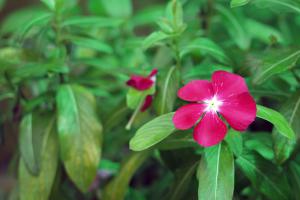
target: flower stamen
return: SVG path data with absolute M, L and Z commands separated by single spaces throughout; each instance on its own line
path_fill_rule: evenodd
M 215 96 L 212 99 L 206 100 L 203 102 L 206 104 L 206 108 L 205 111 L 208 112 L 215 111 L 213 112 L 218 112 L 220 107 L 223 103 L 223 102 L 217 99 L 217 96 Z

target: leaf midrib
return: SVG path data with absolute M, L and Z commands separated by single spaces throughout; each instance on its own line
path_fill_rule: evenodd
M 299 9 L 293 5 L 291 5 L 287 3 L 275 0 L 265 0 L 267 1 L 275 3 L 280 4 L 284 6 L 288 7 L 300 13 L 300 9 Z
M 69 95 L 70 93 L 70 98 L 73 103 L 74 107 L 74 112 L 76 115 L 76 119 L 78 130 L 77 134 L 80 135 L 81 135 L 82 131 L 82 129 L 79 117 L 78 103 L 74 94 L 74 87 L 73 90 L 69 84 L 67 87 L 67 88 Z M 82 149 L 80 144 L 77 144 L 73 146 L 79 147 L 78 146 L 81 148 L 75 148 L 81 152 L 77 155 L 83 155 L 83 149 Z M 78 177 L 79 177 L 84 177 L 80 175 L 80 176 L 78 175 Z M 79 182 L 84 182 L 82 181 L 83 179 L 81 178 L 81 181 Z M 74 142 L 78 141 L 80 140 L 76 140 Z M 80 160 L 82 159 L 79 156 Z M 80 171 L 82 171 L 81 169 Z M 80 185 L 81 187 L 81 184 Z
M 264 71 L 263 71 L 261 75 L 256 78 L 256 80 L 262 79 L 260 78 L 262 77 L 266 74 L 271 70 L 273 69 L 280 64 L 288 60 L 289 59 L 290 59 L 295 56 L 297 56 L 300 52 L 300 51 L 296 51 L 296 52 L 288 56 L 283 59 L 280 60 L 273 64 Z
M 221 148 L 222 144 L 220 144 L 218 148 L 217 160 L 216 167 L 216 176 L 215 180 L 216 182 L 214 194 L 215 194 L 214 199 L 217 200 L 217 195 L 218 181 L 219 171 L 220 157 Z

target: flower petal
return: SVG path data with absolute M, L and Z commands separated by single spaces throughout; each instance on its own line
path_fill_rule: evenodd
M 218 97 L 218 99 L 223 98 L 223 99 L 228 97 L 246 92 L 248 92 L 248 88 L 243 77 L 240 76 L 229 72 L 223 71 L 217 71 L 213 73 L 212 78 L 212 85 L 214 92 Z
M 223 140 L 227 132 L 227 127 L 225 124 L 218 116 L 215 112 L 207 112 L 195 128 L 194 131 L 193 135 L 196 142 L 197 142 L 202 146 L 207 147 L 212 146 L 217 144 Z
M 205 106 L 204 104 L 192 103 L 194 104 L 189 104 L 181 107 L 176 111 L 173 117 L 173 122 L 176 128 L 181 130 L 185 130 L 190 128 L 193 127 L 200 118 L 205 108 Z
M 130 80 L 127 81 L 127 85 L 132 87 L 136 89 L 141 91 L 149 89 L 154 83 L 150 78 L 146 77 L 146 78 L 141 76 L 133 75 L 132 75 L 130 79 Z
M 153 96 L 151 95 L 147 95 L 145 99 L 144 103 L 140 110 L 142 112 L 146 111 L 151 105 L 153 100 Z
M 255 101 L 251 95 L 247 92 L 243 93 L 235 96 L 233 96 L 225 100 L 219 110 L 220 113 L 226 120 L 232 128 L 238 131 L 242 131 L 246 130 L 249 125 L 255 120 L 256 114 L 256 105 Z
M 147 77 L 150 78 L 154 76 L 156 76 L 157 72 L 158 74 L 158 69 L 154 68 L 151 72 Z
M 196 102 L 197 101 L 202 101 L 208 99 L 210 99 L 213 95 L 212 83 L 206 80 L 195 80 L 193 81 L 192 81 L 187 84 L 178 91 L 178 97 L 186 101 Z

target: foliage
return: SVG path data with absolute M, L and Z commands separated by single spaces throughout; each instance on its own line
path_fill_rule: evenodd
M 15 150 L 8 164 L 7 174 L 17 181 L 9 191 L 0 191 L 0 198 L 28 200 L 55 199 L 99 199 L 110 200 L 133 199 L 141 200 L 150 199 L 260 199 L 280 200 L 299 199 L 300 181 L 299 139 L 300 135 L 299 119 L 300 115 L 300 34 L 300 0 L 239 0 L 223 1 L 201 0 L 109 0 L 41 0 L 37 4 L 12 11 L 1 21 L 0 38 L 0 136 L 3 146 L 12 135 L 7 126 L 18 127 L 18 143 L 13 146 Z M 174 111 L 183 104 L 177 97 L 177 90 L 190 80 L 209 79 L 215 70 L 230 71 L 245 77 L 250 92 L 257 102 L 257 119 L 244 134 L 229 128 L 225 141 L 213 147 L 203 148 L 193 140 L 191 131 L 177 131 L 172 122 Z M 126 82 L 132 74 L 147 75 L 154 68 L 159 69 L 155 86 L 142 92 L 126 86 Z M 148 111 L 141 112 L 140 108 L 147 95 L 154 95 L 154 102 Z M 9 2 L 0 0 L 0 9 L 5 9 Z

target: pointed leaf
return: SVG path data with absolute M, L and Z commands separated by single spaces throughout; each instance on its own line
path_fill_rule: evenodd
M 300 2 L 295 0 L 254 0 L 254 4 L 255 3 L 258 5 L 270 6 L 274 7 L 274 5 L 278 5 L 279 8 L 283 8 L 282 7 L 286 8 L 290 10 L 292 10 L 298 13 L 300 13 Z
M 54 11 L 55 10 L 56 0 L 41 0 L 41 2 L 43 2 L 50 10 Z
M 234 184 L 234 161 L 232 153 L 225 143 L 221 143 L 217 145 L 209 148 L 204 149 L 204 155 L 201 160 L 198 170 L 198 179 L 199 183 L 198 192 L 198 200 L 232 200 L 233 196 Z
M 146 49 L 147 49 L 155 45 L 159 42 L 168 38 L 172 36 L 170 35 L 169 35 L 161 31 L 156 31 L 158 32 L 154 32 L 147 37 L 143 42 L 143 48 Z
M 257 69 L 256 75 L 253 81 L 256 84 L 260 84 L 262 83 L 274 75 L 284 72 L 290 69 L 295 66 L 296 63 L 300 56 L 300 51 L 289 53 L 291 52 L 281 52 L 267 55 L 264 59 L 260 65 L 261 67 Z
M 176 130 L 173 124 L 172 120 L 174 113 L 169 113 L 158 117 L 152 120 L 144 125 L 139 129 L 137 131 L 133 138 L 130 141 L 130 149 L 134 150 L 135 151 L 141 151 L 146 149 L 158 143 L 167 137 Z
M 281 32 L 280 32 L 271 26 L 260 22 L 252 19 L 248 19 L 245 21 L 245 25 L 248 32 L 251 36 L 251 37 L 259 40 L 267 44 L 270 44 L 270 39 L 271 37 L 275 37 L 277 42 L 279 43 L 283 43 L 284 39 L 284 38 Z
M 278 112 L 272 109 L 259 105 L 257 105 L 257 117 L 261 118 L 268 121 L 273 124 L 280 134 L 290 139 L 295 139 L 295 134 L 293 130 L 287 120 Z
M 189 53 L 194 52 L 198 52 L 202 55 L 204 56 L 207 54 L 214 58 L 220 62 L 224 63 L 228 63 L 229 62 L 229 58 L 227 57 L 225 53 L 221 47 L 211 40 L 207 38 L 199 38 L 193 41 L 185 47 L 181 49 L 180 54 L 181 58 L 182 57 Z
M 249 0 L 231 0 L 230 5 L 232 8 L 235 7 L 237 7 L 245 5 L 251 1 Z
M 69 37 L 68 39 L 74 44 L 78 46 L 83 47 L 89 48 L 100 52 L 108 53 L 112 53 L 113 51 L 112 47 L 105 43 L 99 40 L 91 38 L 75 37 Z
M 166 16 L 169 21 L 172 22 L 173 26 L 177 28 L 176 29 L 182 26 L 183 24 L 183 11 L 181 2 L 178 0 L 172 0 L 168 5 L 166 9 Z
M 40 116 L 33 126 L 39 126 L 39 123 L 46 125 L 42 128 L 43 134 L 41 140 L 42 146 L 40 150 L 40 173 L 36 176 L 31 174 L 28 170 L 26 166 L 23 158 L 21 157 L 19 165 L 19 172 L 20 200 L 48 200 L 52 189 L 52 185 L 54 181 L 58 164 L 58 145 L 56 129 L 55 122 L 55 118 L 50 116 Z
M 292 127 L 296 134 L 297 139 L 299 139 L 300 135 L 300 125 L 299 121 L 300 117 L 300 93 L 298 92 L 291 97 L 286 101 L 280 110 L 283 115 L 287 120 L 290 126 Z M 277 162 L 281 164 L 289 158 L 296 146 L 296 140 L 287 138 L 281 135 L 277 130 L 273 130 L 274 149 L 275 155 Z
M 20 128 L 20 148 L 21 156 L 29 172 L 34 175 L 38 175 L 39 174 L 40 166 L 40 154 L 42 146 L 42 139 L 44 132 L 44 128 L 45 124 L 40 122 L 38 116 L 30 113 L 25 116 L 22 120 Z
M 75 85 L 64 85 L 59 88 L 56 99 L 57 100 L 58 118 L 58 129 L 61 157 L 69 177 L 82 192 L 86 192 L 96 176 L 97 167 L 100 160 L 102 136 L 102 127 L 97 118 L 95 108 L 96 104 L 95 99 L 85 88 Z

